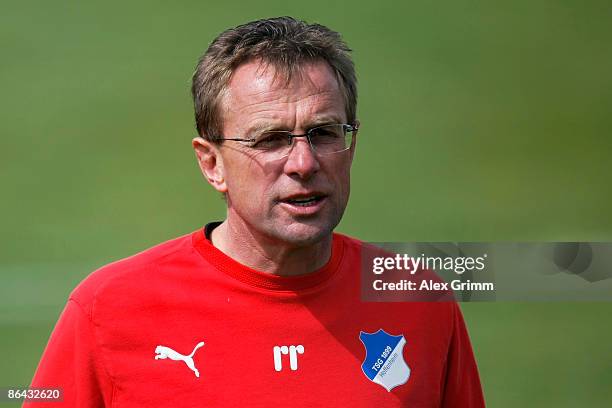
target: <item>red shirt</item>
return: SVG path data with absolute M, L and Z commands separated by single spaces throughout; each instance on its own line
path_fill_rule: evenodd
M 455 302 L 423 303 L 367 303 L 360 300 L 359 274 L 361 242 L 342 235 L 334 233 L 332 255 L 324 268 L 307 275 L 284 277 L 259 272 L 238 263 L 214 247 L 201 229 L 95 271 L 74 290 L 51 336 L 33 380 L 32 387 L 62 387 L 64 403 L 50 402 L 49 407 L 71 406 L 156 407 L 166 406 L 197 407 L 265 407 L 272 406 L 303 407 L 326 406 L 353 407 L 483 407 L 484 402 L 474 357 L 460 310 Z M 44 406 L 37 401 L 23 406 Z

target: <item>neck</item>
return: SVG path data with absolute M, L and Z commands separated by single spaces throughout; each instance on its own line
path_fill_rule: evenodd
M 322 267 L 327 263 L 331 255 L 332 241 L 332 234 L 317 243 L 305 246 L 296 246 L 274 240 L 260 234 L 255 233 L 241 224 L 236 225 L 227 219 L 211 232 L 211 240 L 214 246 L 233 259 L 242 264 L 259 271 L 281 276 L 290 276 L 301 275 L 313 272 Z

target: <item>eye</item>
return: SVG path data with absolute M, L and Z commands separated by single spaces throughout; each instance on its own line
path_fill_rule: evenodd
M 343 138 L 343 129 L 342 125 L 326 125 L 311 129 L 310 134 L 311 139 L 314 143 L 318 144 L 333 143 Z
M 269 150 L 273 150 L 285 146 L 289 145 L 288 137 L 286 132 L 281 132 L 269 131 L 271 132 L 266 132 L 259 136 L 251 147 L 256 149 Z

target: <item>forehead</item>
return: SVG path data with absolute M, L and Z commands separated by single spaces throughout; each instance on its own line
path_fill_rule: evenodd
M 344 103 L 340 87 L 334 71 L 325 61 L 315 61 L 301 65 L 291 76 L 289 81 L 285 74 L 279 71 L 272 65 L 256 60 L 241 64 L 234 72 L 226 90 L 224 98 L 224 119 L 244 118 L 249 115 L 249 119 L 276 119 L 289 111 L 302 111 L 301 113 L 318 114 L 330 114 L 344 117 Z M 299 116 L 300 112 L 294 113 Z

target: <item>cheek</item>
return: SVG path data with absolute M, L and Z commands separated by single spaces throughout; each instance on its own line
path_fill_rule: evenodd
M 333 178 L 333 182 L 339 194 L 337 195 L 342 199 L 346 199 L 350 191 L 350 163 L 348 160 L 341 163 L 334 167 L 331 174 Z
M 230 197 L 233 196 L 242 201 L 244 206 L 251 208 L 262 208 L 273 196 L 274 179 L 271 173 L 266 171 L 264 167 L 259 165 L 256 161 L 251 160 L 240 167 L 234 166 L 226 170 L 227 177 L 226 181 Z
M 346 207 L 350 193 L 350 174 L 348 171 L 345 176 L 342 178 L 340 190 L 341 191 L 341 195 L 339 198 L 341 207 L 344 208 Z

